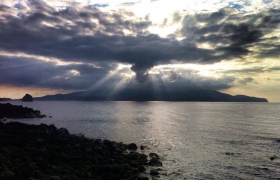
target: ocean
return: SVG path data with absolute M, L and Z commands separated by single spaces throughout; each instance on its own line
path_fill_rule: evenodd
M 11 104 L 27 106 L 40 111 L 48 117 L 40 119 L 23 119 L 18 121 L 30 124 L 53 124 L 58 127 L 63 127 L 68 129 L 71 134 L 83 133 L 86 137 L 93 138 L 107 139 L 127 143 L 135 142 L 138 146 L 143 145 L 148 146 L 143 153 L 155 152 L 159 154 L 163 162 L 163 170 L 160 178 L 164 179 L 280 179 L 280 107 L 280 103 L 246 103 L 192 102 L 110 102 L 104 101 L 100 102 L 92 101 L 38 101 L 30 102 L 10 101 Z M 269 158 L 273 156 L 279 157 L 272 160 Z

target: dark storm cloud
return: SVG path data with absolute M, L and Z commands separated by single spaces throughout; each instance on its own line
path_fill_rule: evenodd
M 155 98 L 159 100 L 166 99 L 166 96 L 170 96 L 170 100 L 172 100 L 173 96 L 180 96 L 185 94 L 189 90 L 208 89 L 217 90 L 230 88 L 235 78 L 226 76 L 219 78 L 204 77 L 199 75 L 197 71 L 191 70 L 173 71 L 164 71 L 157 75 L 150 75 L 157 80 L 151 78 L 146 80 L 146 82 L 141 84 L 132 79 L 128 79 L 124 80 L 119 73 L 124 73 L 128 70 L 122 69 L 118 74 L 114 74 L 110 78 L 106 79 L 109 73 L 116 70 L 117 66 L 115 65 L 105 66 L 97 68 L 91 65 L 85 64 L 55 65 L 55 63 L 32 59 L 33 58 L 25 58 L 13 57 L 11 58 L 0 56 L 0 84 L 5 85 L 11 85 L 15 86 L 48 88 L 70 90 L 83 90 L 88 89 L 97 97 L 107 97 L 116 100 L 120 99 L 124 100 L 133 97 L 139 97 L 139 100 L 144 97 L 151 100 Z M 100 67 L 103 64 L 99 64 Z
M 24 14 L 21 18 L 4 13 L 0 22 L 0 50 L 12 53 L 22 52 L 28 54 L 59 58 L 64 61 L 73 61 L 111 64 L 113 62 L 119 62 L 127 64 L 131 64 L 131 68 L 136 74 L 136 79 L 140 82 L 144 82 L 148 80 L 148 70 L 157 65 L 176 62 L 185 63 L 199 63 L 203 64 L 219 62 L 222 60 L 230 60 L 236 58 L 242 59 L 251 52 L 250 47 L 257 46 L 262 46 L 262 42 L 272 46 L 272 42 L 263 36 L 274 31 L 277 27 L 279 20 L 279 14 L 277 11 L 264 14 L 250 15 L 243 16 L 235 14 L 234 10 L 226 8 L 217 12 L 183 16 L 175 13 L 172 20 L 178 22 L 182 20 L 183 26 L 177 34 L 184 38 L 180 41 L 175 39 L 176 35 L 170 35 L 169 38 L 163 38 L 155 34 L 148 33 L 147 28 L 152 25 L 148 17 L 141 19 L 134 18 L 132 13 L 121 11 L 106 13 L 94 8 L 89 7 L 82 9 L 76 9 L 74 8 L 58 11 L 51 7 L 41 1 L 32 1 L 29 7 L 33 11 Z M 259 56 L 276 57 L 279 53 L 279 47 L 275 46 L 263 52 L 257 52 L 255 56 Z M 207 49 L 201 48 L 197 45 L 207 43 L 212 45 L 214 49 Z M 125 35 L 125 31 L 131 32 L 130 35 Z M 204 26 L 199 24 L 204 22 Z
M 91 65 L 83 64 L 59 65 L 59 66 L 51 62 L 47 62 L 29 58 L 25 58 L 13 57 L 12 58 L 0 56 L 0 84 L 4 85 L 25 86 L 41 87 L 57 89 L 74 90 L 86 89 L 88 88 L 108 74 L 109 70 L 109 67 L 103 67 L 97 68 Z M 117 67 L 113 66 L 110 68 L 114 69 Z
M 184 17 L 183 24 L 183 28 L 179 32 L 187 41 L 195 43 L 208 43 L 214 47 L 214 51 L 220 53 L 222 58 L 226 60 L 234 58 L 242 58 L 250 53 L 254 53 L 254 57 L 275 57 L 279 56 L 280 48 L 274 43 L 280 38 L 276 37 L 268 38 L 264 35 L 271 34 L 278 28 L 280 20 L 280 11 L 274 11 L 250 15 L 243 15 L 235 12 L 233 9 L 225 8 L 217 12 L 205 14 L 197 14 L 193 16 L 188 15 Z M 251 47 L 257 47 L 265 50 L 256 52 L 249 49 Z

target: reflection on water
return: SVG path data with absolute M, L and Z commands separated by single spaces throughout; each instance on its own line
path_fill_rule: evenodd
M 17 102 L 11 102 L 14 104 L 19 104 L 41 110 L 42 113 L 54 118 L 50 118 L 31 120 L 21 120 L 30 123 L 38 124 L 42 123 L 53 124 L 59 127 L 63 127 L 68 128 L 71 133 L 84 133 L 87 137 L 107 139 L 118 141 L 122 141 L 126 143 L 135 142 L 139 144 L 143 144 L 149 147 L 148 151 L 157 151 L 162 157 L 166 171 L 161 177 L 164 179 L 275 179 L 280 178 L 280 160 L 276 158 L 273 162 L 269 158 L 274 155 L 280 157 L 280 144 L 277 140 L 280 136 L 280 104 L 266 103 L 212 103 L 190 102 L 74 102 L 35 102 L 31 103 Z

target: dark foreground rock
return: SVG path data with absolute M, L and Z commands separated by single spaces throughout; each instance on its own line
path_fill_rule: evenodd
M 148 157 L 144 154 L 136 152 L 131 152 L 127 150 L 127 145 L 120 142 L 116 142 L 107 140 L 93 139 L 89 139 L 82 136 L 73 135 L 69 134 L 68 130 L 64 128 L 57 129 L 54 125 L 29 125 L 17 122 L 4 123 L 0 122 L 0 179 L 6 180 L 23 179 L 31 179 L 44 180 L 55 179 L 68 180 L 85 179 L 104 180 L 149 179 L 142 173 L 148 165 Z
M 26 118 L 42 118 L 47 116 L 43 115 L 42 115 L 40 111 L 36 110 L 34 110 L 31 108 L 24 107 L 20 105 L 13 105 L 9 103 L 3 104 L 0 103 L 0 119 L 7 118 L 15 119 Z

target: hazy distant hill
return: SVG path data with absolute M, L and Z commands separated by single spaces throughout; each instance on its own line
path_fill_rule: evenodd
M 10 98 L 0 98 L 0 101 L 9 101 L 13 99 Z
M 64 101 L 68 100 L 87 101 L 101 101 L 105 100 L 112 101 L 193 101 L 216 102 L 268 102 L 268 100 L 264 98 L 260 98 L 247 96 L 243 95 L 238 95 L 234 96 L 213 90 L 205 90 L 199 89 L 201 90 L 188 90 L 176 93 L 172 93 L 162 92 L 160 96 L 149 91 L 138 92 L 128 91 L 122 91 L 117 93 L 113 95 L 109 95 L 105 93 L 98 91 L 83 91 L 66 94 L 49 95 L 41 97 L 34 98 L 34 100 L 53 100 Z

